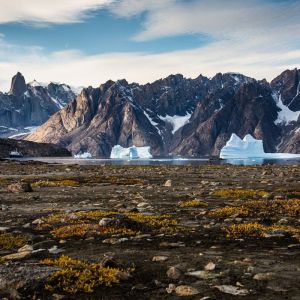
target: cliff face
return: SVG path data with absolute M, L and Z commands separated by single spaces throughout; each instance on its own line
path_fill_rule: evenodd
M 27 127 L 38 126 L 48 120 L 50 116 L 74 99 L 75 94 L 68 85 L 51 83 L 46 86 L 40 85 L 35 81 L 26 85 L 24 78 L 21 73 L 17 73 L 12 79 L 11 88 L 9 93 L 0 93 L 0 137 L 7 137 L 24 131 L 25 133 Z
M 108 157 L 113 146 L 118 144 L 124 147 L 135 146 L 151 146 L 152 155 L 176 155 L 189 156 L 218 155 L 221 149 L 232 134 L 235 133 L 243 138 L 246 134 L 250 134 L 259 139 L 263 139 L 265 150 L 269 152 L 282 151 L 299 153 L 299 119 L 297 122 L 299 99 L 299 70 L 284 72 L 270 83 L 263 81 L 259 81 L 236 73 L 218 74 L 211 79 L 201 76 L 195 79 L 186 79 L 181 75 L 173 75 L 146 85 L 130 84 L 125 80 L 115 82 L 109 81 L 97 88 L 87 88 L 71 103 L 56 113 L 36 131 L 28 136 L 28 140 L 39 142 L 53 142 L 63 146 L 75 153 L 88 151 L 95 156 Z

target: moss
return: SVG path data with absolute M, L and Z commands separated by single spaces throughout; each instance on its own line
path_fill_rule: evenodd
M 218 190 L 215 192 L 214 193 L 215 196 L 229 198 L 243 198 L 241 199 L 248 198 L 255 198 L 259 197 L 270 196 L 270 193 L 263 191 L 256 190 L 250 189 L 221 189 L 223 190 Z
M 182 201 L 178 203 L 180 207 L 186 208 L 191 207 L 197 207 L 206 206 L 208 205 L 207 202 L 195 199 L 193 200 Z
M 226 206 L 226 207 L 215 209 L 209 212 L 208 216 L 210 217 L 223 218 L 227 218 L 231 216 L 236 215 L 240 217 L 243 217 L 248 216 L 249 212 L 248 209 L 247 209 L 243 207 L 238 207 Z
M 121 214 L 113 211 L 89 211 L 87 212 L 79 212 L 67 214 L 56 214 L 43 218 L 44 223 L 38 226 L 37 229 L 50 230 L 51 234 L 59 238 L 74 237 L 79 237 L 89 235 L 109 236 L 113 235 L 130 236 L 140 233 L 153 232 L 168 233 L 177 231 L 178 222 L 170 217 L 169 215 L 144 215 L 140 213 L 125 212 Z M 99 225 L 99 221 L 103 218 L 108 218 L 112 220 L 112 224 L 104 227 Z
M 288 233 L 291 234 L 299 233 L 300 229 L 290 226 L 279 225 L 267 226 L 257 223 L 249 223 L 245 224 L 234 224 L 222 229 L 226 232 L 226 236 L 229 238 L 240 238 L 259 237 L 263 237 L 266 233 L 274 231 L 283 231 Z
M 19 235 L 15 235 L 8 233 L 1 233 L 0 236 L 0 250 L 3 249 L 7 250 L 12 249 L 19 248 L 25 245 L 27 241 L 26 240 L 23 236 Z
M 40 262 L 43 264 L 60 267 L 61 269 L 55 272 L 49 276 L 45 288 L 51 292 L 66 292 L 71 294 L 75 294 L 78 292 L 92 293 L 97 288 L 101 286 L 110 287 L 120 282 L 120 273 L 128 273 L 134 270 L 124 270 L 117 268 L 108 268 L 104 267 L 99 263 L 89 263 L 73 259 L 67 256 L 61 256 L 60 258 L 52 260 L 53 259 L 46 259 Z
M 32 182 L 32 187 L 75 187 L 79 185 L 79 182 L 76 181 L 72 179 L 63 179 L 61 180 L 43 180 L 37 181 L 33 183 Z
M 101 235 L 105 236 L 110 235 L 118 235 L 127 236 L 134 235 L 137 233 L 132 230 L 125 228 L 103 227 L 100 226 L 95 224 L 73 224 L 75 225 L 61 226 L 51 231 L 51 234 L 59 238 L 78 237 L 82 237 L 88 234 L 91 235 Z

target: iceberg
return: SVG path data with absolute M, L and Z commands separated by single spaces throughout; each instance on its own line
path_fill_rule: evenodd
M 121 147 L 123 146 L 117 145 L 112 148 L 112 149 L 110 157 L 112 159 L 137 159 L 141 158 L 142 159 L 148 159 L 152 158 L 152 156 L 150 152 L 150 147 L 148 146 L 142 147 L 138 147 L 134 146 L 127 148 L 125 148 Z
M 74 155 L 74 158 L 77 159 L 87 159 L 92 158 L 92 155 L 88 152 L 84 152 L 86 153 L 80 153 L 76 155 Z
M 263 146 L 263 141 L 255 139 L 249 134 L 244 137 L 244 139 L 240 139 L 237 135 L 233 133 L 230 138 L 227 142 L 225 146 L 221 149 L 220 158 L 225 159 L 242 159 L 255 158 L 278 159 L 300 158 L 300 154 L 280 153 L 265 153 Z

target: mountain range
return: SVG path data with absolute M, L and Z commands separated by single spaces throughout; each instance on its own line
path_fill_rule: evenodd
M 47 143 L 54 143 L 67 148 L 75 154 L 89 152 L 94 156 L 109 157 L 113 145 L 130 146 L 150 146 L 152 154 L 157 156 L 176 155 L 192 157 L 218 154 L 233 132 L 242 138 L 249 133 L 255 138 L 263 140 L 265 152 L 281 152 L 300 153 L 300 69 L 285 71 L 270 82 L 255 79 L 236 73 L 219 73 L 211 79 L 201 75 L 194 79 L 188 79 L 178 74 L 143 85 L 135 83 L 129 83 L 125 80 L 112 81 L 110 80 L 96 88 L 83 88 L 80 94 L 76 95 L 69 86 L 61 84 L 50 84 L 46 86 L 35 84 L 25 84 L 23 76 L 19 73 L 13 78 L 11 91 L 7 94 L 0 94 L 0 121 L 6 120 L 7 127 L 36 126 L 45 123 L 27 136 L 25 140 Z M 3 98 L 11 104 L 9 113 L 3 114 Z M 15 111 L 21 108 L 22 117 Z
M 48 85 L 41 84 L 36 81 L 26 84 L 24 77 L 21 73 L 18 73 L 12 78 L 10 91 L 7 93 L 0 93 L 0 137 L 6 137 L 20 135 L 29 131 L 47 121 L 51 115 L 58 111 L 65 106 L 75 98 L 75 93 L 70 86 L 64 84 L 54 83 L 46 84 Z

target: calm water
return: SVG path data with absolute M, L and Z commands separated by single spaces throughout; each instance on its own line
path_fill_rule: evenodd
M 264 159 L 260 158 L 242 159 L 235 159 L 215 161 L 210 161 L 206 158 L 192 159 L 173 159 L 169 158 L 149 159 L 137 159 L 133 160 L 119 159 L 121 160 L 113 159 L 85 159 L 63 158 L 58 158 L 26 158 L 18 159 L 23 161 L 30 160 L 45 162 L 50 163 L 69 164 L 92 165 L 112 164 L 113 165 L 201 165 L 210 164 L 221 165 L 225 164 L 242 165 L 263 165 L 267 164 L 290 165 L 300 165 L 300 159 Z

